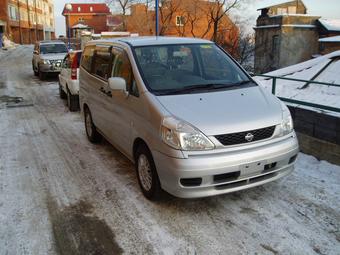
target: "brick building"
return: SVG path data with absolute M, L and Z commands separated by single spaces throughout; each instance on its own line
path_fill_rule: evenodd
M 160 35 L 169 36 L 194 37 L 203 38 L 211 40 L 213 39 L 213 22 L 209 15 L 212 11 L 217 12 L 223 9 L 214 2 L 202 0 L 169 0 L 164 2 L 160 8 L 159 19 L 160 23 L 159 28 Z M 137 33 L 142 36 L 145 35 L 155 35 L 155 12 L 153 7 L 149 8 L 144 4 L 135 4 L 131 6 L 129 15 L 115 15 L 108 18 L 108 22 L 111 31 L 127 31 L 133 33 Z M 238 38 L 239 32 L 238 28 L 227 15 L 222 15 L 217 27 L 218 35 L 217 42 L 232 53 L 236 53 L 238 46 Z
M 107 17 L 111 14 L 109 7 L 105 4 L 94 3 L 90 4 L 79 4 L 76 3 L 72 4 L 71 3 L 72 9 L 67 11 L 66 4 L 62 13 L 65 17 L 66 21 L 66 32 L 70 27 L 71 33 L 71 37 L 79 38 L 82 31 L 90 31 L 96 33 L 100 33 L 104 31 L 108 31 L 107 21 Z
M 55 38 L 55 32 L 54 7 L 53 0 L 0 0 L 0 33 L 2 32 L 15 42 L 21 44 L 31 44 L 38 40 L 43 40 Z

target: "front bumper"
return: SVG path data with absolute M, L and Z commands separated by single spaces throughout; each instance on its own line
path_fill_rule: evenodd
M 61 65 L 59 66 L 54 65 L 50 64 L 40 64 L 39 67 L 39 71 L 45 73 L 60 73 L 61 69 Z
M 293 171 L 296 157 L 299 151 L 298 142 L 294 132 L 283 140 L 259 144 L 259 146 L 248 148 L 240 146 L 240 150 L 229 150 L 227 149 L 211 151 L 204 154 L 189 154 L 187 158 L 173 158 L 157 151 L 152 151 L 162 188 L 171 194 L 178 197 L 185 198 L 191 198 L 211 196 L 233 192 L 261 185 L 278 179 L 289 174 Z

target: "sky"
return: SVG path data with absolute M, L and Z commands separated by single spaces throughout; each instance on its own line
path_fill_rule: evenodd
M 308 9 L 308 14 L 312 15 L 321 16 L 324 18 L 333 18 L 340 19 L 340 0 L 303 0 Z M 255 26 L 257 16 L 259 15 L 259 11 L 255 11 L 260 7 L 269 6 L 278 2 L 285 2 L 285 0 L 256 0 L 252 1 L 250 0 L 249 3 L 240 10 L 245 19 L 249 20 L 249 27 Z M 101 3 L 106 1 L 100 0 L 95 1 L 91 0 L 54 0 L 55 6 L 56 30 L 56 36 L 65 35 L 65 18 L 61 15 L 64 5 L 69 2 L 74 3 L 92 3 L 96 2 Z

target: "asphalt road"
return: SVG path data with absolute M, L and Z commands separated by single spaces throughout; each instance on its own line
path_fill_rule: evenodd
M 157 203 L 146 200 L 139 190 L 133 165 L 113 147 L 106 142 L 95 146 L 87 141 L 82 118 L 79 113 L 72 113 L 68 111 L 64 101 L 59 98 L 57 80 L 54 76 L 43 83 L 33 76 L 31 65 L 32 47 L 22 46 L 14 50 L 0 53 L 0 254 L 161 254 L 340 254 L 340 167 L 300 153 L 294 174 L 281 180 L 256 188 L 231 194 L 208 198 L 191 200 L 178 199 L 169 196 Z M 19 99 L 14 97 L 22 97 L 25 101 L 15 104 Z

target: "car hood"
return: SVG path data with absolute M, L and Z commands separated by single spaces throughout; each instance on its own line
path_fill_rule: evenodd
M 191 124 L 200 130 L 206 135 L 217 135 L 252 130 L 279 124 L 282 120 L 282 112 L 280 102 L 276 97 L 264 91 L 257 85 L 252 87 L 242 88 L 224 91 L 217 91 L 206 93 L 162 96 L 156 96 L 160 103 L 173 115 Z
M 59 54 L 52 53 L 54 54 L 44 54 L 40 55 L 41 57 L 41 59 L 46 60 L 63 60 L 65 57 L 67 53 L 57 53 Z

